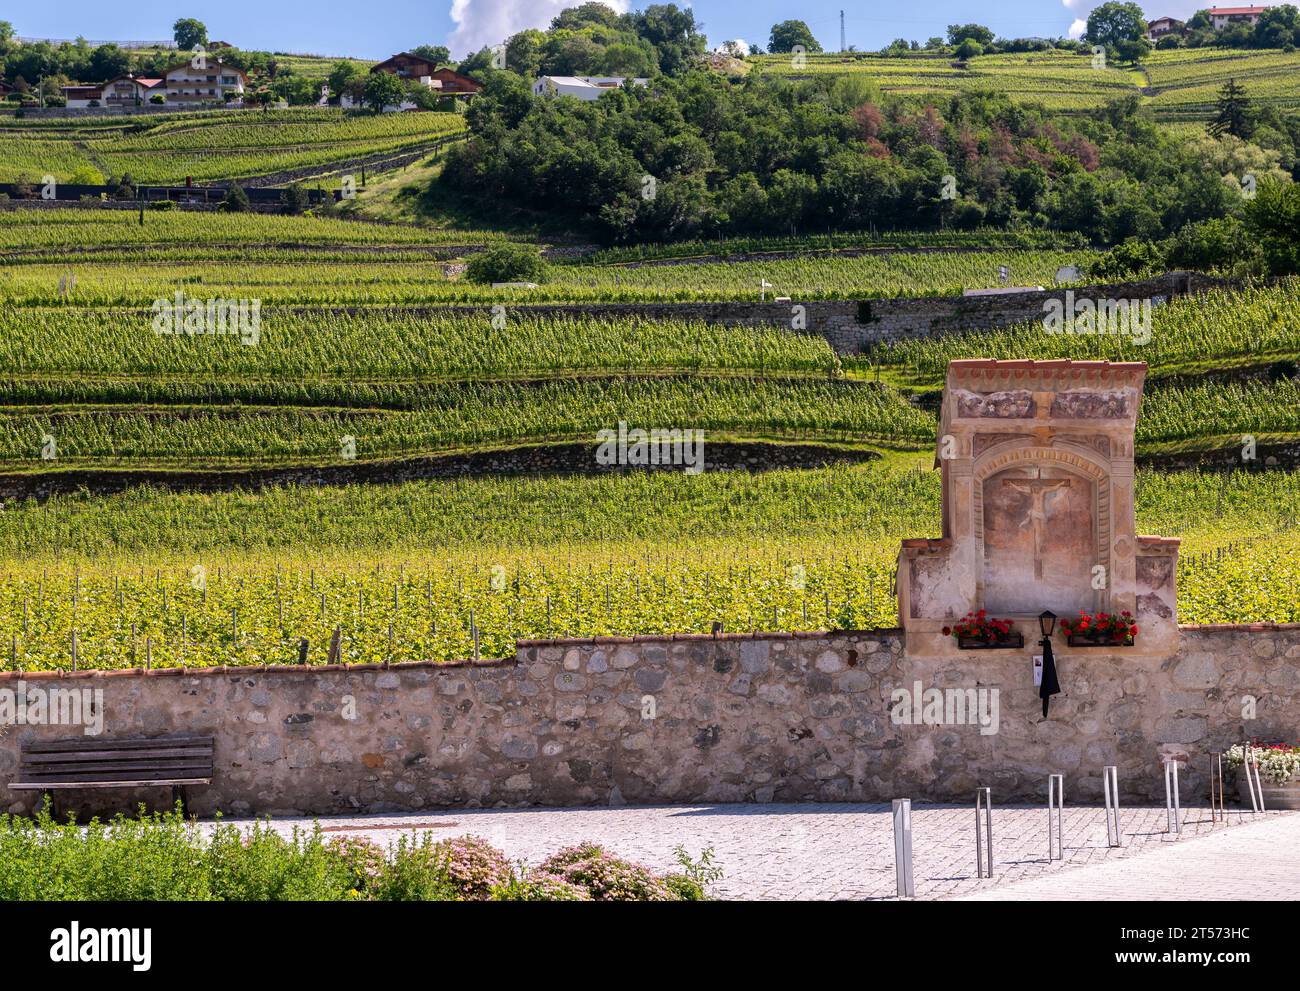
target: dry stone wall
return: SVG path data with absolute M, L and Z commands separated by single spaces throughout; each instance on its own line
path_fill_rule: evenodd
M 1295 740 L 1300 723 L 1300 626 L 1185 627 L 1177 655 L 1163 660 L 1113 651 L 1059 647 L 1061 694 L 1043 720 L 1027 650 L 962 652 L 958 657 L 914 658 L 904 653 L 902 631 L 658 637 L 520 643 L 516 658 L 484 664 L 162 670 L 148 672 L 0 674 L 0 691 L 102 690 L 105 737 L 201 733 L 215 736 L 216 780 L 190 794 L 194 811 L 245 814 L 380 812 L 452 806 L 549 805 L 739 801 L 884 801 L 894 797 L 967 802 L 976 786 L 989 785 L 997 801 L 1040 801 L 1048 772 L 1064 773 L 1071 802 L 1100 800 L 1102 766 L 1117 763 L 1124 800 L 1163 800 L 1162 756 L 1184 757 L 1183 794 L 1188 803 L 1204 792 L 1208 755 L 1246 737 Z M 919 721 L 903 725 L 900 690 L 915 691 L 959 691 L 988 705 L 997 689 L 996 733 L 985 723 L 927 724 L 923 706 L 912 713 Z M 0 810 L 30 810 L 34 793 L 10 791 L 23 741 L 77 736 L 79 727 L 7 725 L 0 729 Z M 166 804 L 165 789 L 63 794 L 66 807 L 87 811 L 132 808 L 135 801 Z

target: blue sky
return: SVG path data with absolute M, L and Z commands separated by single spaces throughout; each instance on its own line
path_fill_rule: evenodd
M 175 6 L 146 3 L 115 5 L 96 0 L 60 0 L 56 3 L 20 5 L 0 17 L 12 21 L 20 37 L 84 37 L 95 40 L 149 40 L 170 38 L 172 22 L 179 16 L 195 16 L 208 26 L 211 38 L 247 48 L 377 58 L 423 43 L 450 44 L 455 55 L 495 42 L 523 27 L 545 25 L 558 9 L 577 5 L 578 0 L 385 0 L 375 9 L 354 0 L 318 0 L 314 4 L 253 0 L 183 0 Z M 852 3 L 847 0 L 696 0 L 691 4 L 713 46 L 732 38 L 765 43 L 772 24 L 788 18 L 805 19 L 825 49 L 838 48 L 839 10 L 845 9 L 847 42 L 861 49 L 878 49 L 896 37 L 921 39 L 944 34 L 947 23 L 976 21 L 1007 37 L 1064 35 L 1100 0 L 1005 0 L 993 5 L 965 0 L 939 0 L 913 5 L 893 3 Z M 1184 0 L 1144 5 L 1148 15 L 1184 16 L 1202 4 Z M 646 6 L 649 0 L 610 0 L 615 9 Z

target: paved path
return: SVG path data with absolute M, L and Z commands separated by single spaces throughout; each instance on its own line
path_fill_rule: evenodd
M 1168 844 L 1128 861 L 1106 862 L 1049 875 L 963 896 L 964 900 L 1106 900 L 1132 898 L 1179 901 L 1242 899 L 1292 901 L 1300 898 L 1300 815 L 1270 816 L 1263 821 L 1194 838 L 1182 843 Z
M 590 838 L 611 851 L 661 870 L 674 866 L 673 848 L 681 843 L 693 857 L 709 846 L 725 875 L 715 894 L 738 899 L 885 899 L 895 897 L 892 820 L 888 806 L 856 804 L 724 805 L 561 809 L 469 810 L 319 819 L 328 832 L 365 835 L 386 845 L 404 833 L 428 831 L 438 838 L 470 833 L 484 837 L 513 859 L 535 863 L 560 848 Z M 1212 823 L 1207 808 L 1185 808 L 1182 835 L 1167 834 L 1165 808 L 1124 808 L 1120 815 L 1124 846 L 1108 848 L 1103 809 L 1086 807 L 1067 808 L 1063 822 L 1065 860 L 1047 861 L 1047 814 L 1044 807 L 994 807 L 994 877 L 975 878 L 973 807 L 930 805 L 913 807 L 914 878 L 917 898 L 936 899 L 983 893 L 1006 898 L 1174 897 L 1174 876 L 1186 875 L 1176 894 L 1181 898 L 1300 897 L 1300 816 L 1284 813 L 1253 814 L 1230 810 L 1227 822 Z M 311 828 L 311 819 L 276 819 L 275 828 L 286 832 L 296 826 Z M 1258 874 L 1270 879 L 1264 888 L 1250 880 Z M 1246 869 L 1245 860 L 1269 866 Z

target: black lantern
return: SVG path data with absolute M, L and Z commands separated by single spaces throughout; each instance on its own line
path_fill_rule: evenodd
M 1057 617 L 1051 610 L 1046 610 L 1039 615 L 1040 630 L 1045 638 L 1051 638 Z

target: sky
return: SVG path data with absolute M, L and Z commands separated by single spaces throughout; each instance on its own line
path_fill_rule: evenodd
M 20 37 L 104 40 L 163 40 L 171 38 L 171 24 L 179 17 L 195 17 L 207 24 L 210 39 L 227 41 L 241 48 L 377 59 L 423 44 L 447 44 L 457 58 L 527 27 L 544 27 L 561 8 L 579 5 L 580 0 L 385 0 L 373 16 L 355 0 L 318 0 L 311 4 L 261 0 L 183 0 L 175 6 L 142 0 L 126 5 L 105 4 L 100 0 L 61 0 L 57 3 L 16 5 L 0 17 L 11 21 Z M 772 24 L 792 17 L 806 21 L 825 50 L 839 48 L 839 11 L 845 10 L 846 43 L 861 50 L 877 50 L 899 37 L 921 41 L 945 34 L 947 24 L 977 22 L 1006 37 L 1079 35 L 1088 12 L 1101 0 L 1005 0 L 993 5 L 965 0 L 933 0 L 913 6 L 875 1 L 854 3 L 847 0 L 696 0 L 689 4 L 713 47 L 733 38 L 765 44 Z M 1149 17 L 1164 15 L 1184 17 L 1205 4 L 1190 0 L 1141 4 Z M 652 0 L 608 0 L 608 5 L 620 11 L 647 6 Z

